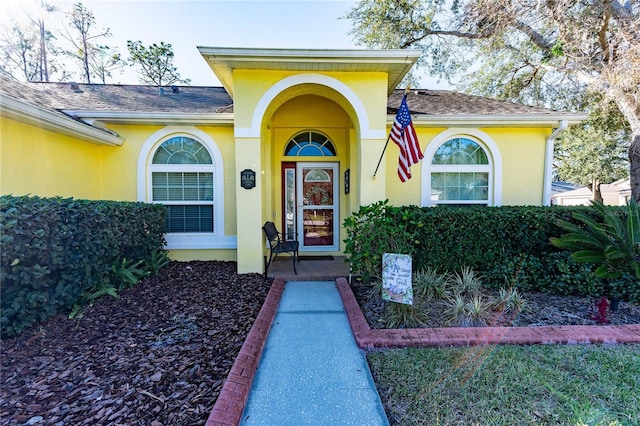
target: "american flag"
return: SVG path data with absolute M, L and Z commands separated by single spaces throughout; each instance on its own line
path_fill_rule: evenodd
M 415 131 L 406 101 L 406 93 L 405 93 L 390 132 L 390 137 L 398 146 L 400 150 L 398 169 L 398 175 L 401 181 L 404 182 L 411 178 L 411 166 L 419 162 L 423 157 L 419 144 L 418 138 Z

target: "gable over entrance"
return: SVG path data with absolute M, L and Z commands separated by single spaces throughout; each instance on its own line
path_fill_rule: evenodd
M 365 165 L 375 164 L 374 157 L 381 152 L 387 133 L 386 105 L 388 96 L 417 60 L 421 52 L 401 50 L 376 51 L 257 49 L 241 49 L 198 47 L 201 53 L 233 99 L 235 118 L 236 170 L 260 168 L 256 191 L 236 190 L 238 222 L 244 225 L 238 228 L 238 266 L 240 273 L 258 270 L 262 259 L 262 223 L 268 219 L 286 225 L 286 216 L 291 214 L 303 237 L 302 250 L 340 252 L 342 237 L 339 225 L 351 210 L 374 199 L 373 194 L 384 193 L 384 180 L 363 179 L 363 173 L 372 174 Z M 309 131 L 327 134 L 343 148 L 330 164 L 324 159 L 309 157 L 296 168 L 282 166 L 292 158 L 285 159 L 283 144 L 300 132 Z M 304 192 L 312 188 L 302 178 L 312 171 L 322 171 L 331 176 L 331 183 L 313 183 L 313 189 L 330 191 L 330 200 L 314 209 L 304 205 Z M 283 174 L 285 169 L 297 175 L 295 205 L 290 212 L 286 210 Z M 322 119 L 327 110 L 322 105 L 329 109 L 338 108 L 337 115 L 345 115 L 350 118 L 342 125 L 332 126 Z M 342 172 L 353 169 L 352 175 L 360 190 L 346 195 L 341 189 L 344 185 Z M 306 98 L 295 113 L 283 108 L 288 102 Z M 326 231 L 313 232 L 303 225 L 313 223 Z M 320 233 L 325 239 L 322 243 L 313 242 L 311 235 Z M 262 210 L 242 208 L 248 205 L 261 205 Z M 314 95 L 320 102 L 313 102 Z

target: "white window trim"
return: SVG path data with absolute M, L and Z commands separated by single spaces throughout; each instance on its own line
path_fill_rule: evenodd
M 214 177 L 214 233 L 167 233 L 165 237 L 166 242 L 165 249 L 237 249 L 237 241 L 236 236 L 224 236 L 224 166 L 221 152 L 212 138 L 201 130 L 191 126 L 167 126 L 149 136 L 139 151 L 137 166 L 137 201 L 152 203 L 152 195 L 151 175 L 153 168 L 152 157 L 158 147 L 164 142 L 172 137 L 183 136 L 192 138 L 203 144 L 209 152 L 213 161 Z
M 452 172 L 477 171 L 484 172 L 489 171 L 489 195 L 488 206 L 502 206 L 502 161 L 499 149 L 497 145 L 490 136 L 478 129 L 458 128 L 450 128 L 436 135 L 430 142 L 424 152 L 424 158 L 422 162 L 421 177 L 422 175 L 421 196 L 421 205 L 428 207 L 439 204 L 431 202 L 431 172 L 443 172 L 448 171 Z M 489 167 L 485 166 L 462 165 L 458 166 L 446 165 L 446 170 L 440 165 L 432 165 L 431 163 L 438 148 L 447 141 L 454 138 L 467 138 L 478 143 L 481 147 L 485 149 L 489 162 Z M 476 204 L 473 201 L 469 202 L 461 200 L 454 204 Z

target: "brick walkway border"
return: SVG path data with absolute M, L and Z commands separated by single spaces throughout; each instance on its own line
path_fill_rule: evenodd
M 609 344 L 640 343 L 640 325 L 604 326 L 549 326 L 527 327 L 431 328 L 407 329 L 371 329 L 364 316 L 348 283 L 345 278 L 337 278 L 336 283 L 344 305 L 354 336 L 359 347 L 363 349 L 384 348 L 460 346 L 498 344 L 589 344 L 602 343 Z
M 602 343 L 609 344 L 640 343 L 640 325 L 608 326 L 551 326 L 529 327 L 429 328 L 413 329 L 371 329 L 364 316 L 346 279 L 338 278 L 336 282 L 357 345 L 362 349 L 385 348 L 463 346 L 498 344 L 589 344 Z M 205 426 L 235 426 L 239 425 L 271 326 L 277 312 L 279 302 L 285 286 L 285 279 L 275 278 L 265 301 L 232 367 L 207 421 Z
M 248 398 L 252 383 L 260 361 L 263 350 L 285 286 L 285 281 L 281 278 L 276 278 L 273 282 L 263 305 L 240 350 L 239 354 L 234 363 L 205 425 L 206 426 L 235 426 L 239 424 L 246 403 Z

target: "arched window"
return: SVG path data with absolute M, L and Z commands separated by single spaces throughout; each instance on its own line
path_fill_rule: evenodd
M 151 174 L 152 196 L 152 202 L 160 202 L 168 206 L 167 229 L 169 233 L 183 233 L 214 232 L 214 167 L 211 155 L 204 145 L 198 141 L 188 136 L 175 136 L 163 142 L 155 150 L 149 170 Z
M 224 166 L 222 154 L 218 146 L 208 133 L 192 126 L 165 126 L 149 136 L 139 150 L 137 168 L 137 201 L 161 203 L 168 206 L 168 232 L 165 236 L 167 249 L 232 249 L 237 247 L 236 235 L 224 235 Z
M 332 142 L 325 136 L 319 133 L 311 131 L 307 131 L 300 133 L 290 140 L 285 149 L 285 156 L 336 156 L 336 150 Z
M 496 146 L 489 137 L 476 130 L 477 138 L 475 134 L 457 134 L 452 131 L 447 131 L 435 138 L 425 152 L 425 157 L 423 161 L 423 182 L 422 205 L 500 205 L 500 197 L 501 187 L 496 178 L 496 155 L 499 159 Z

